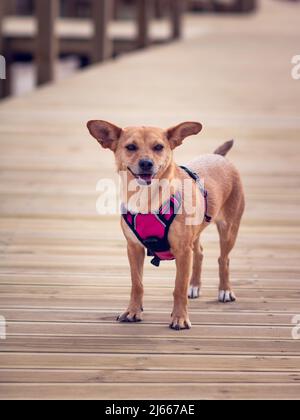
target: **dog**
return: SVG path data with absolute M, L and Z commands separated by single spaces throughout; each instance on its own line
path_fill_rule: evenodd
M 177 271 L 174 294 L 174 303 L 170 328 L 176 330 L 190 329 L 192 325 L 188 313 L 188 299 L 200 298 L 203 250 L 200 240 L 202 231 L 213 222 L 217 225 L 220 238 L 220 247 L 219 270 L 220 282 L 218 300 L 223 303 L 234 302 L 236 298 L 231 286 L 229 265 L 230 261 L 229 256 L 235 245 L 245 207 L 244 190 L 239 172 L 226 156 L 233 146 L 233 141 L 227 142 L 217 149 L 214 154 L 204 155 L 197 158 L 184 168 L 177 166 L 173 157 L 173 150 L 181 145 L 186 138 L 200 133 L 202 126 L 199 122 L 186 122 L 165 130 L 151 127 L 131 127 L 122 129 L 106 121 L 93 120 L 88 122 L 87 126 L 90 133 L 100 144 L 103 148 L 110 150 L 114 153 L 118 172 L 126 174 L 129 182 L 136 182 L 144 193 L 160 180 L 165 180 L 172 186 L 169 191 L 169 212 L 168 217 L 162 207 L 165 203 L 161 191 L 154 187 L 154 193 L 141 195 L 139 207 L 132 204 L 124 209 L 121 224 L 127 243 L 132 282 L 131 296 L 128 308 L 118 319 L 119 322 L 142 322 L 144 289 L 143 284 L 143 271 L 146 247 L 148 254 L 154 256 L 153 265 L 158 265 L 162 259 L 175 259 Z M 184 205 L 199 202 L 204 214 L 196 223 L 190 223 L 191 214 L 186 211 Z M 181 193 L 175 192 L 179 181 L 183 183 L 191 181 L 192 185 L 189 193 Z M 122 190 L 124 202 L 129 203 L 135 192 L 125 186 Z M 152 208 L 153 196 L 158 197 L 158 208 L 162 209 L 154 214 Z M 202 178 L 205 182 L 205 189 L 203 183 Z

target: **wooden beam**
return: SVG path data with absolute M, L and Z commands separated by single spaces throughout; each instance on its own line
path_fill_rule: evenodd
M 255 11 L 258 6 L 258 1 L 256 0 L 235 0 L 228 4 L 226 3 L 213 2 L 214 10 L 215 11 L 220 12 L 241 13 L 247 13 Z
M 172 39 L 177 39 L 181 38 L 182 34 L 182 29 L 183 25 L 182 21 L 184 6 L 185 1 L 183 0 L 170 0 L 171 12 L 172 33 Z
M 94 25 L 94 36 L 92 42 L 92 62 L 95 63 L 104 61 L 112 56 L 113 48 L 112 43 L 109 37 L 108 31 L 108 27 L 110 22 L 112 18 L 113 12 L 114 0 L 92 0 L 92 17 Z
M 55 80 L 55 65 L 58 55 L 58 40 L 55 31 L 55 23 L 59 13 L 59 0 L 36 0 L 35 2 L 38 32 L 36 43 L 37 80 L 38 86 Z
M 234 4 L 233 5 L 233 10 L 237 12 L 244 13 L 254 11 L 257 7 L 257 0 L 236 0 Z
M 151 42 L 150 37 L 150 29 L 151 13 L 153 5 L 153 0 L 137 0 L 137 23 L 138 29 L 137 44 L 138 48 L 144 48 L 148 46 Z

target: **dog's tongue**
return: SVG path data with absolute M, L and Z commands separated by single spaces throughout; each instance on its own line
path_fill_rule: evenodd
M 152 182 L 152 175 L 148 175 L 144 174 L 146 175 L 139 175 L 139 180 L 141 180 L 142 184 L 145 185 L 145 184 L 150 185 Z

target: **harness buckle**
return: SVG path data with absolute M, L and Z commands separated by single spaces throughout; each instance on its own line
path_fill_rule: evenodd
M 151 237 L 144 240 L 143 241 L 146 248 L 152 252 L 152 250 L 156 250 L 157 246 L 160 243 L 159 238 L 153 237 Z
M 155 267 L 159 267 L 160 265 L 161 260 L 157 257 L 155 257 L 151 262 L 151 264 L 155 266 Z

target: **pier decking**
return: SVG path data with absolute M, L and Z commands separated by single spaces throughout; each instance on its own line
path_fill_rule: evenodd
M 248 16 L 190 16 L 186 18 L 187 36 L 180 42 L 139 52 L 90 69 L 70 79 L 44 88 L 26 97 L 8 100 L 0 104 L 0 315 L 7 319 L 7 340 L 0 340 L 0 398 L 169 399 L 300 398 L 300 341 L 292 338 L 294 316 L 300 315 L 300 222 L 299 218 L 300 82 L 291 78 L 291 57 L 299 53 L 299 4 L 265 0 L 259 14 Z M 114 175 L 113 156 L 99 148 L 88 135 L 85 124 L 91 118 L 107 119 L 120 125 L 149 124 L 167 127 L 185 120 L 200 120 L 205 128 L 202 134 L 189 140 L 176 152 L 177 162 L 182 163 L 198 154 L 211 152 L 224 141 L 234 137 L 237 143 L 229 158 L 241 169 L 247 195 L 247 208 L 238 243 L 232 255 L 232 275 L 238 302 L 227 306 L 217 303 L 218 267 L 218 237 L 214 227 L 209 228 L 203 238 L 205 253 L 204 286 L 202 299 L 189 303 L 193 330 L 178 333 L 168 329 L 174 281 L 174 263 L 164 263 L 158 271 L 147 263 L 145 277 L 145 322 L 137 325 L 120 325 L 114 320 L 127 306 L 130 287 L 129 272 L 124 241 L 117 216 L 101 217 L 95 211 L 97 181 Z

